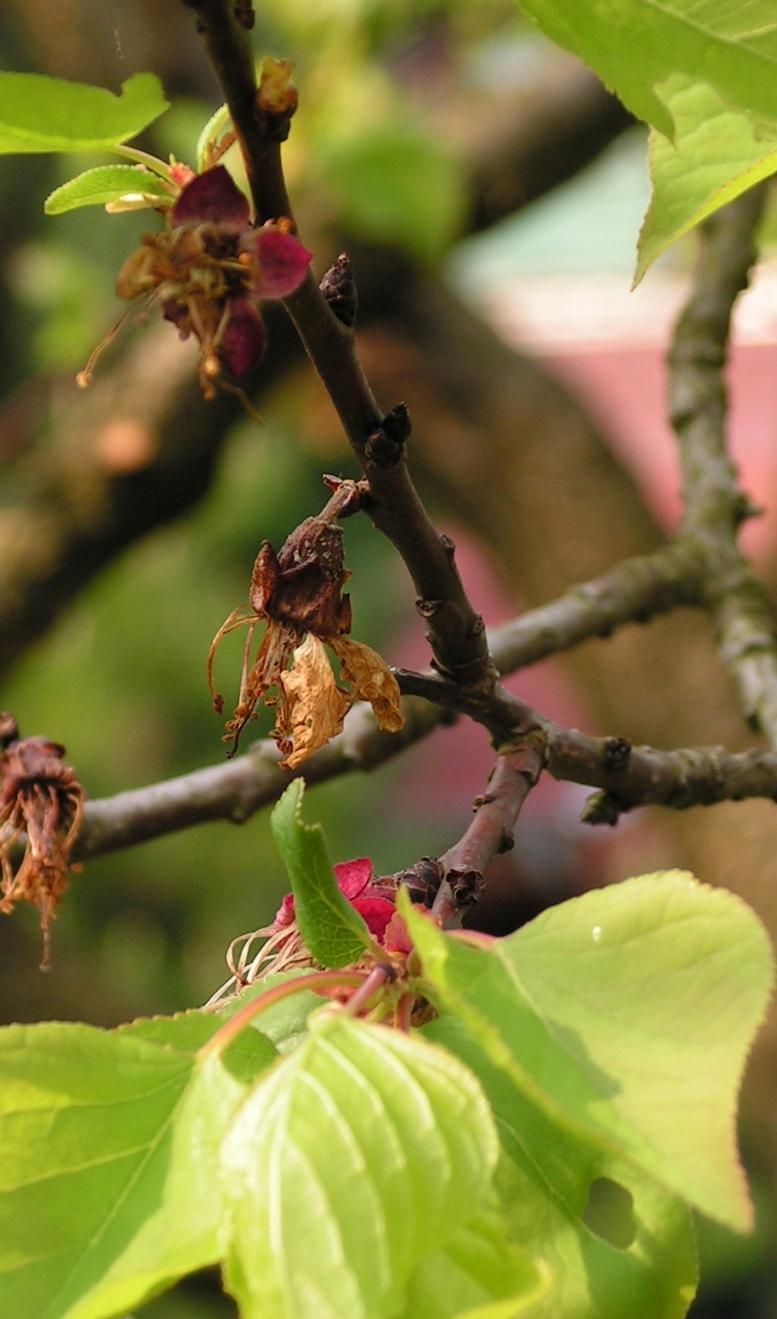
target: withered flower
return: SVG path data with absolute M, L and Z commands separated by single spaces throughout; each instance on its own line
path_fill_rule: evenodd
M 290 222 L 281 220 L 257 229 L 251 224 L 249 203 L 221 164 L 190 179 L 167 212 L 163 231 L 144 235 L 141 247 L 129 256 L 118 273 L 116 285 L 118 296 L 130 300 L 151 292 L 159 296 L 165 318 L 175 323 L 183 339 L 194 333 L 201 345 L 200 382 L 205 398 L 213 398 L 214 384 L 224 369 L 240 379 L 261 359 L 266 341 L 260 308 L 262 300 L 285 298 L 303 283 L 312 256 L 289 230 Z
M 258 702 L 276 706 L 274 736 L 283 755 L 282 765 L 293 769 L 341 730 L 345 715 L 358 697 L 371 703 L 381 728 L 397 732 L 403 725 L 398 684 L 381 657 L 369 647 L 346 636 L 351 626 L 350 600 L 342 591 L 349 574 L 345 569 L 341 530 L 323 517 L 309 517 L 294 530 L 277 554 L 269 542 L 264 542 L 254 564 L 248 605 L 232 611 L 213 639 L 208 658 L 209 684 L 216 711 L 223 710 L 223 698 L 214 690 L 213 663 L 219 643 L 226 634 L 243 625 L 248 627 L 238 701 L 233 717 L 226 724 L 225 740 L 232 743 L 230 755 L 235 753 L 243 727 L 255 717 Z M 262 619 L 268 623 L 255 660 L 251 660 L 253 634 Z M 340 681 L 336 680 L 326 648 L 330 648 L 340 661 Z
M 244 987 L 278 973 L 316 965 L 303 941 L 296 923 L 296 906 L 293 894 L 287 894 L 283 899 L 271 924 L 234 939 L 227 950 L 227 964 L 231 973 L 229 980 L 214 993 L 205 1006 L 209 1008 L 221 1006 Z M 363 918 L 373 938 L 386 952 L 387 960 L 399 963 L 405 959 L 412 947 L 404 920 L 396 908 L 396 882 L 393 876 L 381 877 L 375 875 L 372 861 L 368 858 L 359 858 L 351 861 L 336 863 L 333 868 L 340 891 Z
M 0 912 L 10 913 L 18 901 L 25 900 L 37 905 L 43 937 L 42 969 L 48 969 L 50 962 L 50 925 L 67 885 L 71 851 L 81 822 L 85 794 L 72 769 L 64 763 L 65 747 L 41 737 L 19 739 L 15 719 L 5 713 L 0 718 L 0 794 Z M 12 850 L 22 834 L 25 840 L 21 860 L 15 868 L 12 858 Z

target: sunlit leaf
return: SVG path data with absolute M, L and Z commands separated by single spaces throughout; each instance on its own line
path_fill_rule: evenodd
M 547 1266 L 546 1286 L 527 1309 L 530 1319 L 606 1319 L 683 1319 L 696 1292 L 697 1270 L 694 1227 L 688 1209 L 658 1184 L 584 1134 L 571 1134 L 565 1120 L 556 1120 L 519 1089 L 500 1067 L 496 1067 L 462 1024 L 447 1013 L 424 1029 L 424 1034 L 451 1049 L 475 1071 L 492 1105 L 503 1150 L 497 1180 L 504 1219 L 524 1249 Z M 614 1213 L 591 1215 L 594 1196 L 612 1192 L 616 1202 Z
M 245 1089 L 239 1078 L 253 1079 L 275 1056 L 274 1048 L 257 1032 L 244 1032 L 222 1060 L 198 1061 L 191 1047 L 213 1034 L 221 1022 L 203 1013 L 187 1013 L 180 1017 L 135 1023 L 124 1030 L 110 1033 L 83 1025 L 57 1023 L 0 1030 L 0 1289 L 4 1314 L 42 1319 L 97 1319 L 125 1311 L 189 1271 L 219 1260 L 222 1204 L 218 1189 L 217 1150 L 228 1120 Z
M 436 996 L 451 1011 L 457 1013 L 494 1064 L 508 1074 L 516 1088 L 556 1120 L 567 1122 L 571 1133 L 586 1133 L 619 1158 L 626 1158 L 680 1197 L 728 1226 L 742 1230 L 750 1226 L 753 1212 L 736 1148 L 735 1106 L 745 1058 L 765 1011 L 774 972 L 769 939 L 754 913 L 735 895 L 703 886 L 683 872 L 664 872 L 597 890 L 548 910 L 509 938 L 494 941 L 486 948 L 450 939 L 405 904 L 407 918 Z
M 507 1243 L 486 1216 L 493 1211 L 492 1177 L 498 1150 L 492 1117 L 475 1077 L 455 1057 L 419 1039 L 341 1016 L 316 1017 L 308 1040 L 256 1085 L 241 1107 L 225 1143 L 225 1177 L 233 1207 L 233 1241 L 227 1260 L 227 1281 L 246 1319 L 343 1319 L 384 1319 L 409 1312 L 404 1298 L 407 1286 L 424 1287 L 419 1267 L 425 1259 L 431 1268 L 461 1227 L 474 1222 L 473 1234 L 489 1231 L 489 1249 L 496 1251 L 494 1296 L 503 1297 L 510 1282 L 517 1296 L 538 1284 L 518 1242 Z
M 158 76 L 150 73 L 136 73 L 123 83 L 121 94 L 117 96 L 105 89 L 43 75 L 0 72 L 0 154 L 85 151 L 108 149 L 136 136 L 168 108 Z
M 777 126 L 772 133 L 754 128 L 751 118 L 727 105 L 711 88 L 684 75 L 675 75 L 661 88 L 674 119 L 675 133 L 673 142 L 654 129 L 651 134 L 649 152 L 653 194 L 641 233 L 635 282 L 639 282 L 649 265 L 670 245 L 713 212 L 777 170 Z
M 321 825 L 307 825 L 300 816 L 305 783 L 297 778 L 288 787 L 272 812 L 271 821 L 273 836 L 284 861 L 295 897 L 296 922 L 303 940 L 315 960 L 325 966 L 337 968 L 357 961 L 371 941 L 367 924 L 340 891 L 329 859 Z
M 777 123 L 777 21 L 772 0 L 755 0 L 735 5 L 729 0 L 585 0 L 521 0 L 521 9 L 537 23 L 548 36 L 586 60 L 632 112 L 671 137 L 673 129 L 672 113 L 660 86 L 672 75 L 681 72 L 698 81 L 703 80 L 731 105 Z
M 136 166 L 118 164 L 96 167 L 80 174 L 54 190 L 45 201 L 44 210 L 49 215 L 61 214 L 79 207 L 117 202 L 124 198 L 137 198 L 150 206 L 170 205 L 174 198 L 162 179 L 149 171 Z

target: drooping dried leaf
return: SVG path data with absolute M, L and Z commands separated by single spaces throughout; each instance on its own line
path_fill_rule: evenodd
M 316 750 L 328 743 L 331 738 L 341 731 L 344 718 L 354 698 L 337 687 L 324 644 L 313 633 L 308 633 L 301 644 L 293 651 L 293 667 L 280 675 L 279 682 L 285 696 L 284 727 L 276 726 L 276 736 L 284 756 L 283 765 L 288 768 L 295 768 Z
M 344 637 L 333 637 L 328 642 L 341 661 L 343 679 L 353 684 L 355 697 L 368 701 L 373 709 L 380 727 L 391 732 L 399 731 L 404 723 L 399 686 L 395 678 L 380 655 L 366 644 Z

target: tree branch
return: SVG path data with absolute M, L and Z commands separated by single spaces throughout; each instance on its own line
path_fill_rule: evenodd
M 751 728 L 764 734 L 773 748 L 777 748 L 777 640 L 773 613 L 765 591 L 736 542 L 741 521 L 754 512 L 739 485 L 736 470 L 728 454 L 726 427 L 727 398 L 723 379 L 733 305 L 746 284 L 754 257 L 754 233 L 766 196 L 760 187 L 746 193 L 709 219 L 692 292 L 675 328 L 669 356 L 670 411 L 679 446 L 685 508 L 682 531 L 695 540 L 704 553 L 703 598 L 714 617 L 718 650 L 736 685 L 741 708 Z
M 777 753 L 754 750 L 733 754 L 720 747 L 691 747 L 667 750 L 633 746 L 628 739 L 617 736 L 594 737 L 566 728 L 533 709 L 498 685 L 488 697 L 479 697 L 432 673 L 419 674 L 401 669 L 396 673 L 403 692 L 443 703 L 486 726 L 498 743 L 540 733 L 544 739 L 545 769 L 557 780 L 574 782 L 602 790 L 590 799 L 583 816 L 585 822 L 615 824 L 619 815 L 639 806 L 662 805 L 676 809 L 755 797 L 777 800 Z
M 570 648 L 591 637 L 606 637 L 625 622 L 644 622 L 679 605 L 697 605 L 701 603 L 701 574 L 704 558 L 693 541 L 677 539 L 651 554 L 635 556 L 625 560 L 603 575 L 574 587 L 560 597 L 488 632 L 488 638 L 493 657 L 500 672 L 510 673 Z
M 352 330 L 336 318 L 311 274 L 285 304 L 303 343 L 337 411 L 346 434 L 369 483 L 371 496 L 365 507 L 377 528 L 392 541 L 407 566 L 419 598 L 416 606 L 427 624 L 427 634 L 438 669 L 461 682 L 489 685 L 493 678 L 482 619 L 470 605 L 455 564 L 452 543 L 435 530 L 414 488 L 405 463 L 404 445 L 411 426 L 404 403 L 384 415 L 376 402 L 356 354 Z M 259 105 L 249 34 L 237 19 L 230 0 L 186 0 L 198 13 L 198 25 L 223 92 L 244 157 L 258 224 L 284 216 L 293 218 L 281 167 L 281 139 L 287 130 L 289 114 L 274 117 Z
M 495 856 L 511 850 L 515 842 L 513 829 L 527 796 L 538 780 L 543 766 L 544 748 L 542 735 L 529 733 L 523 740 L 501 753 L 488 781 L 486 792 L 474 801 L 475 816 L 465 833 L 440 859 L 442 878 L 432 909 L 444 925 L 459 924 L 463 911 L 478 900 L 484 884 L 484 871 Z

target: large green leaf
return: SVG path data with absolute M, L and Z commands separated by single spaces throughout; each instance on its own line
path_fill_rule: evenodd
M 546 1292 L 550 1276 L 547 1269 L 538 1270 L 524 1250 L 510 1242 L 504 1212 L 482 1217 L 455 1230 L 449 1240 L 426 1256 L 415 1269 L 407 1290 L 404 1314 L 431 1319 L 445 1319 L 460 1315 L 470 1319 L 512 1319 L 529 1311 Z
M 238 1076 L 252 1079 L 276 1056 L 273 1047 L 257 1032 L 244 1032 L 223 1058 L 199 1062 L 191 1050 L 211 1036 L 221 1022 L 205 1013 L 190 1013 L 178 1018 L 137 1023 L 122 1031 L 108 1033 L 88 1026 L 62 1023 L 8 1028 L 0 1032 L 0 1286 L 4 1314 L 42 1319 L 96 1319 L 128 1310 L 190 1271 L 219 1260 L 222 1205 L 219 1191 L 217 1151 L 228 1120 L 245 1089 Z
M 756 916 L 733 894 L 705 887 L 683 872 L 663 872 L 598 890 L 549 910 L 514 935 L 484 947 L 447 937 L 405 902 L 405 913 L 436 998 L 464 1021 L 471 1036 L 520 1093 L 573 1134 L 585 1134 L 621 1160 L 626 1159 L 697 1208 L 735 1229 L 747 1229 L 753 1217 L 746 1184 L 737 1156 L 735 1132 L 736 1098 L 746 1055 L 766 1007 L 774 965 L 768 937 Z
M 747 3 L 733 3 L 729 0 L 584 0 L 521 0 L 522 8 L 554 40 L 584 58 L 637 116 L 651 123 L 669 137 L 673 131 L 672 112 L 660 85 L 678 71 L 698 81 L 702 79 L 731 105 L 777 124 L 777 25 L 773 0 L 751 0 Z
M 162 179 L 149 171 L 136 166 L 119 164 L 96 167 L 80 174 L 54 190 L 45 201 L 44 210 L 49 215 L 61 214 L 80 207 L 116 202 L 127 197 L 138 198 L 141 202 L 145 199 L 150 206 L 171 205 L 174 198 Z
M 406 1312 L 405 1289 L 423 1286 L 419 1265 L 446 1248 L 460 1228 L 474 1222 L 473 1232 L 487 1233 L 494 1200 L 492 1180 L 498 1149 L 492 1116 L 475 1076 L 452 1055 L 421 1040 L 336 1014 L 315 1017 L 307 1040 L 257 1084 L 239 1110 L 224 1146 L 224 1175 L 233 1207 L 233 1237 L 226 1264 L 227 1282 L 246 1319 L 385 1319 Z M 518 1298 L 537 1281 L 517 1243 L 507 1243 L 500 1223 L 494 1239 L 503 1245 L 491 1296 L 484 1278 L 480 1298 L 505 1297 L 504 1258 L 514 1268 L 507 1280 Z
M 639 281 L 650 264 L 672 243 L 713 212 L 777 170 L 777 127 L 772 131 L 754 128 L 751 118 L 727 105 L 709 86 L 679 73 L 668 80 L 661 89 L 674 118 L 675 134 L 673 142 L 655 129 L 651 133 L 649 152 L 653 194 L 640 237 L 635 283 Z
M 305 784 L 302 779 L 294 779 L 274 808 L 271 817 L 272 832 L 287 869 L 295 898 L 296 922 L 303 940 L 314 959 L 325 967 L 339 968 L 357 961 L 371 942 L 369 931 L 362 917 L 340 892 L 327 851 L 321 825 L 307 825 L 300 817 Z
M 158 76 L 150 73 L 136 73 L 124 82 L 119 96 L 101 88 L 42 75 L 0 72 L 0 154 L 55 152 L 75 152 L 109 149 L 135 136 L 156 119 L 168 108 Z
M 492 1106 L 504 1152 L 498 1178 L 505 1221 L 526 1250 L 548 1266 L 548 1287 L 528 1306 L 527 1319 L 649 1319 L 683 1319 L 694 1296 L 697 1277 L 694 1231 L 689 1210 L 654 1182 L 583 1134 L 572 1135 L 564 1122 L 555 1121 L 521 1091 L 501 1068 L 494 1065 L 458 1019 L 446 1014 L 423 1029 L 425 1034 L 454 1051 L 477 1073 Z M 590 1211 L 593 1200 L 609 1196 L 617 1201 L 609 1224 L 601 1212 L 595 1220 Z

